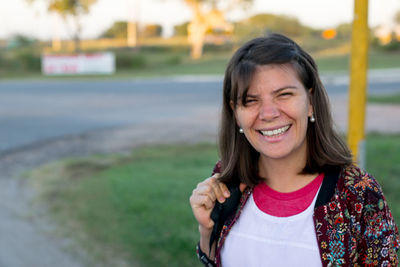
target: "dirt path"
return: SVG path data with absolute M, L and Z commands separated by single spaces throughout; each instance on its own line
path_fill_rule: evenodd
M 209 123 L 214 120 L 202 120 L 202 123 L 193 124 L 187 122 L 161 123 L 137 126 L 133 128 L 111 129 L 55 139 L 25 147 L 0 155 L 0 267 L 25 267 L 29 266 L 40 267 L 77 267 L 91 265 L 88 260 L 84 248 L 78 248 L 68 239 L 57 234 L 56 228 L 45 215 L 45 211 L 34 204 L 35 192 L 21 175 L 25 171 L 51 161 L 67 157 L 88 155 L 98 153 L 122 153 L 140 145 L 161 143 L 215 141 L 215 130 L 216 126 Z M 199 123 L 200 118 L 196 118 Z

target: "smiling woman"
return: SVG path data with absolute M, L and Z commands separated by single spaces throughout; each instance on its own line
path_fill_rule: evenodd
M 235 111 L 235 117 L 237 121 L 237 125 L 242 128 L 246 138 L 252 146 L 260 155 L 261 166 L 268 165 L 270 161 L 286 158 L 288 160 L 293 157 L 305 159 L 307 157 L 300 155 L 306 155 L 306 134 L 308 117 L 311 117 L 313 113 L 312 108 L 307 91 L 297 77 L 297 75 L 291 65 L 266 65 L 257 67 L 244 100 L 244 104 L 239 103 Z M 297 163 L 304 166 L 305 162 L 299 162 Z
M 240 48 L 232 58 L 225 73 L 223 92 L 223 102 L 219 146 L 221 159 L 214 168 L 213 176 L 198 184 L 190 199 L 193 212 L 199 224 L 200 240 L 197 250 L 200 260 L 208 266 L 329 266 L 372 265 L 396 266 L 398 262 L 396 253 L 399 248 L 399 238 L 398 231 L 379 185 L 373 177 L 353 164 L 350 151 L 334 129 L 326 91 L 320 80 L 316 65 L 312 57 L 293 41 L 283 35 L 273 34 L 266 37 L 251 40 Z

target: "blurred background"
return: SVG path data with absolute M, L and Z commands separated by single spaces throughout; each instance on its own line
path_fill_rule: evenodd
M 191 212 L 188 199 L 196 184 L 208 177 L 218 157 L 216 145 L 223 75 L 229 59 L 237 48 L 250 39 L 273 32 L 282 33 L 294 39 L 316 60 L 331 101 L 335 123 L 345 139 L 347 135 L 349 76 L 354 2 L 347 0 L 327 1 L 199 0 L 1 0 L 3 5 L 0 11 L 0 209 L 0 266 L 199 266 L 194 247 L 198 240 L 197 227 Z M 400 81 L 400 0 L 369 0 L 368 94 L 366 112 L 366 168 L 381 183 L 396 221 L 400 220 Z
M 286 0 L 281 3 L 269 3 L 259 0 L 229 0 L 212 1 L 158 0 L 145 1 L 133 0 L 117 0 L 113 1 L 101 0 L 71 1 L 41 0 L 17 0 L 5 4 L 1 11 L 0 40 L 1 58 L 0 73 L 1 77 L 16 75 L 41 73 L 41 56 L 49 54 L 75 52 L 95 52 L 112 51 L 116 58 L 116 73 L 139 76 L 198 73 L 221 74 L 226 60 L 237 47 L 250 38 L 272 32 L 280 32 L 293 38 L 319 59 L 335 56 L 330 66 L 321 65 L 321 70 L 341 70 L 346 67 L 347 62 L 345 58 L 350 52 L 351 25 L 353 17 L 353 1 L 340 0 L 333 4 L 311 0 L 301 6 L 297 1 Z M 369 0 L 370 43 L 373 53 L 393 52 L 399 49 L 400 21 L 400 5 L 398 0 L 387 0 L 383 3 L 376 0 Z M 195 67 L 194 59 L 207 63 L 210 68 Z

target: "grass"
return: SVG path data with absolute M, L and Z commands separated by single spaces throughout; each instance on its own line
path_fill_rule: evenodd
M 206 55 L 201 59 L 196 61 L 188 58 L 185 58 L 180 64 L 152 66 L 141 70 L 137 70 L 133 75 L 137 77 L 167 76 L 176 75 L 222 75 L 224 72 L 229 59 L 227 55 L 219 55 L 214 53 L 208 54 L 210 55 Z
M 121 266 L 112 262 L 116 259 L 125 258 L 128 266 L 200 266 L 194 253 L 194 245 L 198 241 L 197 226 L 188 202 L 188 198 L 197 183 L 208 177 L 217 157 L 216 145 L 212 144 L 197 144 L 195 145 L 169 145 L 141 148 L 126 156 L 113 155 L 71 159 L 50 164 L 35 170 L 30 174 L 31 180 L 39 190 L 42 202 L 47 204 L 53 217 L 67 234 L 73 234 L 79 242 L 89 249 L 92 255 L 106 266 Z M 367 170 L 376 177 L 382 186 L 396 221 L 400 223 L 400 179 L 400 135 L 390 135 L 386 136 L 372 134 L 367 137 Z
M 397 178 L 400 176 L 400 135 L 387 135 L 371 134 L 367 136 L 366 148 L 367 150 L 367 166 L 368 172 L 372 174 L 378 180 L 382 187 L 398 227 L 400 224 L 400 179 Z
M 73 159 L 51 164 L 34 171 L 32 175 L 32 180 L 41 193 L 41 198 L 48 206 L 57 223 L 66 229 L 66 233 L 74 233 L 78 241 L 87 246 L 98 262 L 102 262 L 106 266 L 117 266 L 111 260 L 120 257 L 125 258 L 129 266 L 199 266 L 194 253 L 194 247 L 198 239 L 197 228 L 188 200 L 191 192 L 199 181 L 210 175 L 210 169 L 217 160 L 215 145 L 199 144 L 197 145 L 173 145 L 143 148 L 123 157 L 114 156 Z
M 225 51 L 206 51 L 201 59 L 196 61 L 189 58 L 189 51 L 141 51 L 131 55 L 129 51 L 124 52 L 118 57 L 124 60 L 124 65 L 118 64 L 122 67 L 117 66 L 117 72 L 112 75 L 104 75 L 44 76 L 38 72 L 21 71 L 15 72 L 0 71 L 0 79 L 83 79 L 112 79 L 150 77 L 178 75 L 223 75 L 229 60 L 233 53 L 232 48 Z M 324 56 L 316 55 L 315 58 L 321 72 L 347 72 L 349 68 L 349 54 L 340 54 L 335 56 L 323 55 Z M 370 51 L 369 60 L 369 69 L 400 68 L 400 52 L 395 52 Z M 134 61 L 134 57 L 139 58 L 138 65 L 128 67 L 133 64 L 130 60 Z
M 389 104 L 393 104 L 400 105 L 400 94 L 395 94 L 391 95 L 386 95 L 372 96 L 368 96 L 368 102 L 370 103 Z
M 349 68 L 349 55 L 345 54 L 347 55 L 326 56 L 321 56 L 315 57 L 315 60 L 320 72 L 339 72 L 337 71 L 347 72 Z
M 400 52 L 385 52 L 373 50 L 369 52 L 368 65 L 369 69 L 375 69 L 396 68 L 400 68 Z M 349 71 L 350 58 L 350 54 L 344 54 L 340 55 L 330 56 L 328 55 L 315 57 L 316 62 L 321 72 L 333 72 L 342 71 L 346 72 Z
M 11 79 L 27 80 L 36 79 L 44 80 L 65 79 L 71 80 L 78 79 L 78 80 L 85 79 L 119 79 L 142 78 L 182 75 L 223 75 L 224 72 L 229 59 L 229 54 L 208 53 L 201 60 L 193 60 L 188 57 L 188 55 L 172 54 L 169 56 L 164 53 L 146 54 L 145 59 L 145 65 L 141 67 L 136 67 L 131 69 L 127 68 L 117 69 L 117 73 L 110 75 L 59 75 L 45 76 L 38 72 L 29 72 L 25 71 L 17 72 L 0 72 L 0 80 Z

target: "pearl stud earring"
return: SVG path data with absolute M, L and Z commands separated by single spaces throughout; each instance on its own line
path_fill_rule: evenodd
M 312 113 L 309 120 L 310 120 L 311 123 L 314 123 L 315 122 L 315 118 L 313 113 Z

